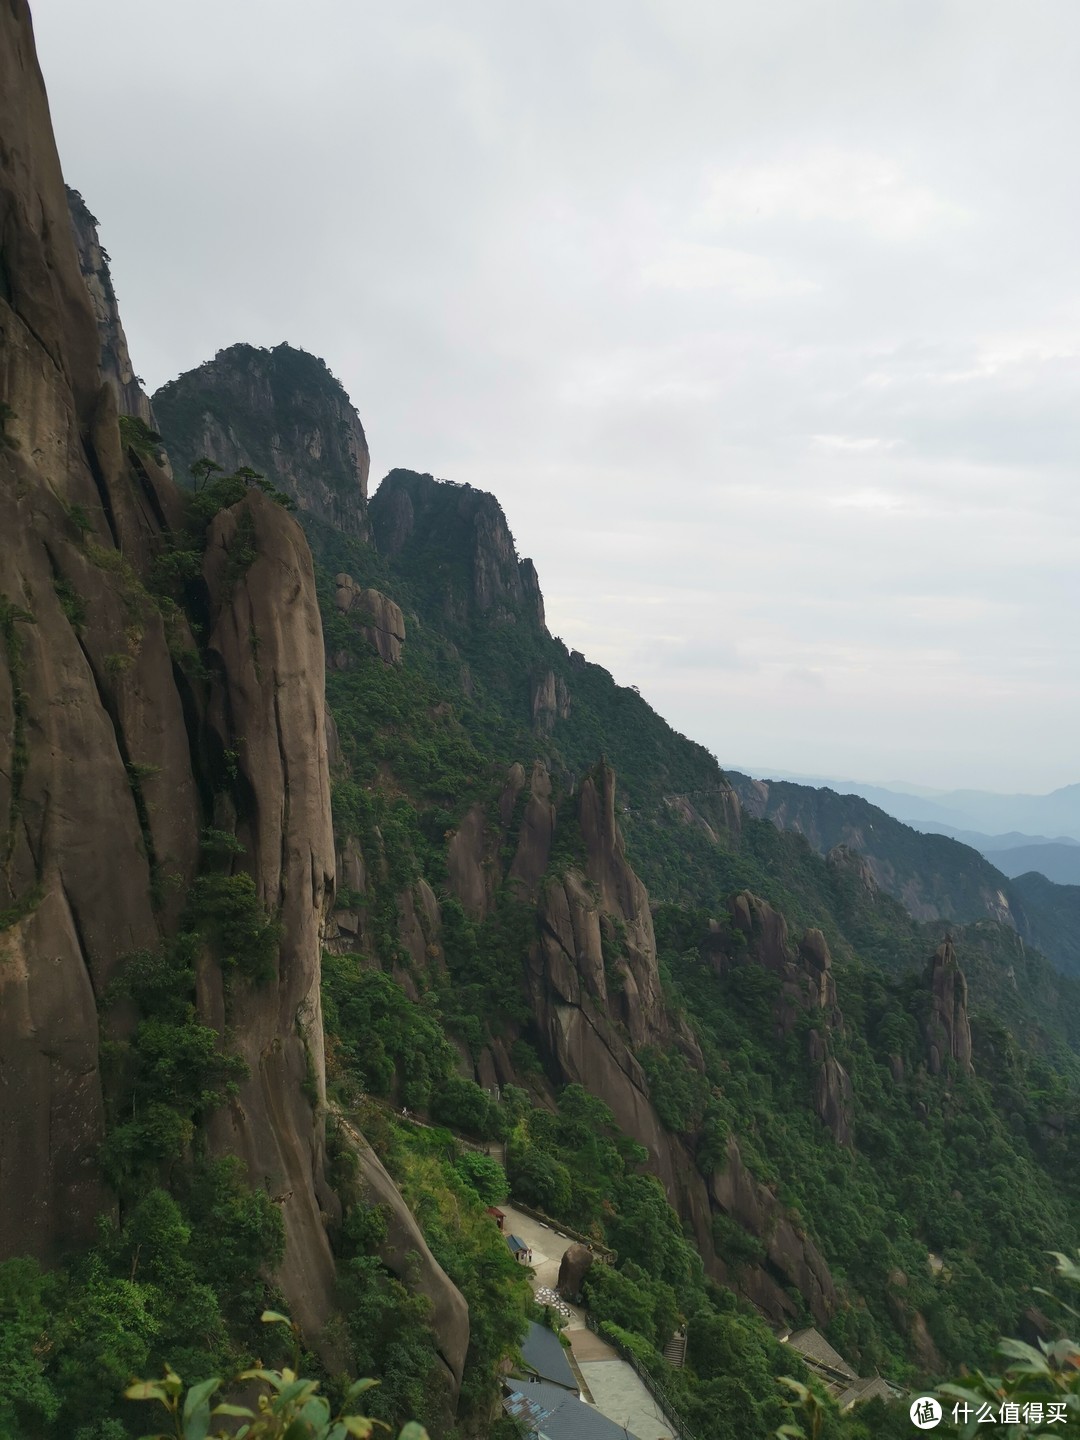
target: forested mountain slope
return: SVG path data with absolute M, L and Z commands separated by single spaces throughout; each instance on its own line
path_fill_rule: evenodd
M 921 924 L 879 886 L 866 859 L 842 844 L 823 859 L 804 838 L 747 815 L 713 756 L 665 725 L 645 700 L 548 634 L 536 570 L 520 557 L 495 497 L 413 472 L 391 471 L 366 507 L 374 544 L 361 543 L 309 515 L 306 523 L 318 564 L 329 667 L 326 688 L 340 746 L 334 786 L 340 896 L 331 1032 L 373 963 L 422 1014 L 437 1016 L 467 1080 L 530 1095 L 541 1116 L 570 1085 L 602 1102 L 618 1131 L 640 1146 L 710 1276 L 779 1324 L 814 1319 L 863 1367 L 935 1369 L 990 1345 L 995 1331 L 1016 1324 L 1040 1267 L 1037 1237 L 1076 1227 L 1076 1197 L 1068 1161 L 1075 1123 L 1075 989 L 1002 923 Z M 597 1157 L 583 1162 L 573 1128 L 525 1118 L 514 1128 L 509 1171 L 518 1193 L 572 1223 L 611 1237 L 633 1233 Z M 667 1315 L 656 1288 L 707 1328 L 721 1292 L 698 1291 L 680 1250 L 644 1259 L 629 1241 L 635 1299 L 596 1296 L 596 1305 L 652 1345 L 663 1344 Z M 381 1025 L 379 1058 L 365 1063 L 358 1035 L 346 1037 L 368 1090 L 419 1094 L 438 1112 L 437 1090 L 411 1074 L 404 1014 Z M 728 1434 L 704 1400 L 713 1381 L 703 1372 L 683 1397 L 706 1434 Z M 153 399 L 169 441 L 167 399 L 185 394 L 186 376 Z M 1015 1173 L 1008 1195 L 980 1175 Z M 973 894 L 989 868 L 976 854 Z M 969 1018 L 967 975 L 981 1019 Z
M 732 771 L 730 777 L 745 812 L 771 821 L 779 829 L 800 833 L 823 856 L 842 845 L 864 857 L 876 884 L 900 901 L 915 919 L 965 922 L 989 917 L 1014 929 L 1023 939 L 1043 952 L 1061 972 L 1080 975 L 1080 960 L 1067 887 L 1040 886 L 1029 895 L 1023 884 L 1010 879 L 979 851 L 958 840 L 913 829 L 858 795 L 783 781 L 757 780 Z
M 88 211 L 69 215 L 24 4 L 0 11 L 3 444 L 0 451 L 0 814 L 7 816 L 0 896 L 0 1433 L 22 1440 L 118 1440 L 145 1427 L 117 1398 L 130 1377 L 172 1363 L 190 1380 L 275 1356 L 257 1318 L 268 1303 L 297 1319 L 308 1362 L 338 1397 L 360 1373 L 378 1377 L 372 1412 L 389 1421 L 419 1418 L 438 1436 L 500 1434 L 499 1380 L 523 1333 L 529 1289 L 484 1209 L 501 1187 L 616 1251 L 582 1285 L 594 1318 L 660 1375 L 697 1440 L 768 1436 L 784 1418 L 775 1377 L 806 1372 L 772 1332 L 814 1321 L 861 1371 L 907 1379 L 985 1360 L 1000 1330 L 1043 1327 L 1030 1287 L 1048 1281 L 1045 1251 L 1077 1244 L 1076 987 L 993 918 L 951 928 L 911 918 L 850 846 L 819 856 L 804 838 L 747 815 L 713 757 L 546 629 L 540 583 L 490 494 L 394 470 L 368 503 L 364 428 L 337 380 L 303 351 L 235 346 L 143 403 L 121 346 L 113 290 Z M 844 1440 L 909 1433 L 906 1414 L 873 1401 L 862 1416 L 829 1422 Z M 669 1371 L 658 1352 L 686 1324 L 688 1367 Z M 504 1142 L 506 1173 L 459 1138 Z M 155 414 L 186 490 L 175 485 L 147 413 Z

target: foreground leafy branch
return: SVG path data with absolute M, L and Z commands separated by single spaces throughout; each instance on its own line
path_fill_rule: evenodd
M 998 1354 L 1011 1362 L 1000 1376 L 988 1376 L 979 1371 L 959 1382 L 940 1386 L 946 1415 L 955 1421 L 961 1440 L 968 1440 L 987 1419 L 988 1409 L 996 1422 L 1009 1425 L 1008 1435 L 1017 1440 L 1058 1435 L 1063 1432 L 1050 1426 L 1080 1423 L 1080 1340 L 1065 1337 L 1054 1342 L 1040 1341 L 1037 1348 L 1017 1339 L 1002 1339 Z M 1080 1264 L 1059 1252 L 1052 1252 L 1060 1278 L 1080 1286 Z M 1059 1302 L 1069 1317 L 1074 1333 L 1080 1314 L 1075 1308 Z
M 328 1400 L 318 1393 L 320 1382 L 299 1377 L 295 1368 L 273 1370 L 256 1367 L 238 1373 L 228 1382 L 220 1378 L 205 1379 L 185 1389 L 183 1380 L 169 1367 L 162 1379 L 135 1381 L 124 1391 L 127 1399 L 159 1402 L 169 1414 L 171 1429 L 146 1436 L 142 1440 L 347 1440 L 351 1437 L 368 1440 L 376 1429 L 390 1430 L 383 1422 L 350 1412 L 348 1406 L 378 1382 L 370 1379 L 357 1380 L 345 1393 L 342 1410 L 335 1415 Z M 222 1400 L 212 1402 L 226 1384 L 261 1389 L 254 1401 L 255 1408 Z M 285 1316 L 269 1310 L 260 1317 L 264 1323 L 285 1325 L 293 1332 L 294 1366 L 298 1365 L 299 1329 Z M 427 1440 L 426 1430 L 414 1422 L 404 1426 L 398 1440 Z M 237 1429 L 232 1422 L 244 1421 Z
M 938 1433 L 970 1440 L 987 1424 L 999 1425 L 1010 1440 L 1048 1440 L 1067 1432 L 1057 1427 L 1080 1424 L 1080 1341 L 1067 1337 L 1052 1341 L 1040 1341 L 1037 1348 L 1018 1339 L 1002 1339 L 997 1352 L 1007 1363 L 1000 1375 L 988 1375 L 978 1370 L 958 1381 L 941 1384 L 935 1393 L 944 1429 Z M 793 1417 L 775 1431 L 776 1440 L 829 1440 L 849 1434 L 843 1423 L 850 1417 L 839 1415 L 833 1402 L 786 1376 L 779 1381 L 796 1397 L 788 1402 Z M 1080 1286 L 1080 1263 L 1059 1252 L 1052 1252 L 1060 1279 Z M 1073 1334 L 1080 1333 L 1080 1312 L 1040 1288 L 1037 1292 L 1056 1301 L 1067 1314 Z M 852 1426 L 858 1423 L 858 1409 L 849 1419 Z

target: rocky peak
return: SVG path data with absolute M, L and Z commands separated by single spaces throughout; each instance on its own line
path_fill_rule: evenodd
M 968 991 L 966 978 L 957 960 L 953 943 L 947 936 L 931 958 L 926 971 L 926 981 L 931 994 L 931 1008 L 925 1031 L 929 1069 L 933 1075 L 941 1074 L 950 1060 L 966 1073 L 972 1073 L 972 1039 L 967 1007 Z
M 842 1017 L 837 1005 L 835 982 L 831 968 L 831 956 L 824 936 L 819 929 L 809 929 L 796 947 L 790 942 L 786 919 L 768 903 L 746 890 L 731 898 L 729 908 L 732 925 L 747 938 L 749 956 L 781 978 L 781 992 L 777 1010 L 777 1022 L 780 1032 L 786 1034 L 793 1028 L 800 1012 L 821 1012 L 826 1030 L 842 1028 Z
M 352 537 L 370 540 L 367 506 L 369 451 L 362 424 L 345 390 L 322 360 L 285 343 L 266 350 L 241 343 L 218 352 L 214 359 L 164 385 L 153 397 L 154 411 L 178 476 L 186 477 L 193 462 L 206 456 L 230 472 L 246 465 L 265 475 L 275 486 L 290 496 L 301 511 Z
M 451 622 L 460 624 L 478 618 L 545 628 L 543 599 L 533 561 L 519 558 L 502 507 L 493 495 L 475 488 L 403 470 L 394 470 L 383 480 L 371 502 L 371 520 L 379 552 L 394 558 L 420 591 L 433 601 Z
M 775 1012 L 778 1035 L 786 1035 L 793 1030 L 801 1013 L 817 1016 L 821 1022 L 808 1032 L 808 1058 L 815 1072 L 815 1107 L 820 1118 L 840 1144 L 851 1144 L 853 1095 L 850 1077 L 830 1050 L 830 1036 L 843 1029 L 843 1018 L 838 1005 L 830 952 L 824 936 L 818 928 L 809 929 L 796 946 L 791 944 L 785 919 L 766 902 L 746 891 L 734 896 L 728 905 L 733 926 L 746 938 L 750 957 L 780 977 L 781 986 Z
M 342 573 L 335 577 L 335 606 L 340 614 L 350 616 L 357 629 L 376 650 L 385 664 L 401 664 L 402 647 L 406 634 L 403 614 L 399 606 L 378 590 L 361 587 L 350 575 Z M 330 658 L 335 668 L 347 668 L 349 656 L 335 656 Z
M 133 368 L 110 271 L 109 257 L 100 243 L 97 219 L 92 215 L 79 192 L 66 186 L 66 194 L 80 268 L 90 296 L 99 337 L 101 376 L 113 389 L 119 413 L 138 417 L 153 429 L 155 422 L 150 403 Z
M 124 1018 L 98 1006 L 134 951 L 154 951 L 176 933 L 179 909 L 192 890 L 206 826 L 229 827 L 242 848 L 231 863 L 247 872 L 262 910 L 276 917 L 282 940 L 261 983 L 234 985 L 226 1024 L 225 976 L 209 947 L 199 951 L 193 997 L 197 1017 L 247 1062 L 248 1075 L 205 1126 L 209 1151 L 242 1157 L 252 1185 L 272 1187 L 282 1209 L 287 1252 L 274 1278 L 308 1342 L 316 1346 L 337 1298 L 326 1224 L 337 1207 L 324 1172 L 322 1101 L 324 1081 L 319 989 L 322 927 L 334 890 L 321 627 L 310 550 L 296 520 L 257 491 L 217 514 L 208 528 L 199 588 L 206 619 L 198 674 L 173 657 L 194 650 L 193 630 L 175 606 L 168 620 L 148 581 L 182 497 L 158 466 L 134 467 L 121 442 L 116 384 L 102 382 L 102 330 L 79 261 L 26 4 L 13 0 L 0 8 L 0 396 L 6 408 L 0 472 L 0 813 L 5 819 L 0 870 L 0 1259 L 31 1254 L 49 1263 L 95 1240 L 99 1217 L 117 1206 L 100 1168 L 110 1078 L 102 1075 L 100 1038 L 123 1039 Z
M 534 729 L 541 734 L 551 734 L 557 721 L 569 718 L 571 703 L 570 693 L 564 679 L 548 670 L 533 681 L 532 700 L 532 712 Z

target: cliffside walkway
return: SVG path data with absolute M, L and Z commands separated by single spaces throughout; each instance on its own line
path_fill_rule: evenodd
M 585 1401 L 628 1432 L 628 1440 L 694 1440 L 693 1435 L 670 1419 L 637 1370 L 609 1343 L 589 1327 L 587 1314 L 581 1307 L 569 1305 L 571 1317 L 565 1329 L 571 1346 L 568 1357 Z M 499 1207 L 504 1215 L 504 1233 L 516 1235 L 531 1251 L 532 1290 L 555 1289 L 562 1257 L 574 1240 L 571 1236 L 506 1202 Z M 427 1129 L 435 1128 L 413 1114 L 405 1115 L 384 1100 L 369 1096 L 366 1100 L 407 1123 Z M 331 1103 L 327 1108 L 353 1129 L 351 1112 Z M 490 1152 L 490 1147 L 455 1134 L 455 1139 L 473 1149 Z
M 571 1343 L 570 1359 L 572 1367 L 581 1380 L 583 1396 L 602 1414 L 627 1430 L 637 1440 L 687 1440 L 664 1413 L 636 1371 L 603 1338 L 588 1328 L 585 1313 L 580 1307 L 570 1305 L 571 1317 L 565 1332 Z M 500 1207 L 506 1217 L 505 1228 L 520 1237 L 532 1249 L 533 1288 L 555 1287 L 563 1254 L 572 1242 L 570 1237 L 530 1217 L 508 1202 Z

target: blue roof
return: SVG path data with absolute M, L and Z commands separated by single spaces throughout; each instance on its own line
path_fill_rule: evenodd
M 637 1440 L 632 1434 L 575 1395 L 561 1388 L 539 1381 L 520 1381 L 506 1380 L 503 1406 L 505 1411 L 522 1422 L 527 1433 L 543 1440 Z
M 520 1238 L 513 1234 L 509 1234 L 506 1238 L 507 1243 L 512 1252 L 517 1253 L 525 1251 L 529 1248 Z
M 547 1327 L 531 1321 L 521 1347 L 524 1369 L 536 1374 L 540 1379 L 577 1393 L 580 1388 L 559 1337 Z
M 541 1381 L 517 1378 L 505 1379 L 504 1409 L 524 1423 L 528 1431 L 533 1432 L 540 1423 L 559 1408 L 568 1399 L 576 1399 L 563 1389 Z

